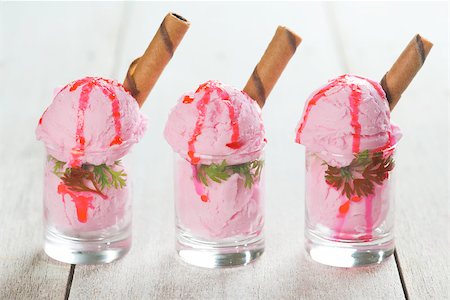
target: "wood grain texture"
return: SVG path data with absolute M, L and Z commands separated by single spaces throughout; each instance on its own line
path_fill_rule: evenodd
M 352 270 L 327 267 L 311 262 L 303 251 L 304 148 L 294 144 L 294 130 L 309 94 L 328 79 L 347 71 L 378 79 L 385 73 L 411 36 L 418 32 L 430 39 L 435 45 L 424 66 L 403 96 L 392 116 L 405 132 L 397 161 L 397 252 L 410 299 L 445 299 L 448 295 L 448 203 L 448 169 L 448 145 L 447 112 L 449 94 L 445 71 L 448 61 L 448 33 L 445 26 L 448 16 L 445 4 L 373 3 L 334 3 L 330 6 L 319 3 L 258 3 L 257 15 L 253 3 L 170 3 L 86 3 L 30 4 L 0 3 L 0 158 L 0 299 L 63 299 L 70 266 L 51 261 L 42 252 L 41 206 L 43 153 L 42 146 L 34 140 L 34 128 L 40 115 L 49 103 L 56 86 L 86 75 L 95 75 L 122 79 L 130 62 L 146 48 L 151 37 L 168 11 L 178 12 L 192 22 L 192 26 L 156 85 L 143 110 L 150 118 L 149 129 L 142 142 L 134 147 L 134 238 L 132 250 L 125 258 L 108 266 L 76 266 L 70 295 L 73 299 L 405 299 L 394 258 L 379 266 Z M 285 25 L 299 33 L 304 41 L 272 91 L 263 113 L 269 143 L 266 150 L 267 174 L 266 252 L 257 263 L 242 268 L 210 270 L 188 266 L 177 258 L 174 247 L 172 172 L 172 153 L 162 134 L 168 112 L 183 91 L 191 90 L 206 79 L 217 79 L 242 88 L 278 25 Z
M 448 3 L 415 3 L 406 6 L 400 3 L 380 4 L 371 3 L 334 5 L 334 12 L 337 18 L 350 71 L 380 80 L 415 33 L 425 36 L 436 45 L 431 51 L 424 65 L 401 98 L 392 115 L 392 119 L 402 128 L 404 136 L 400 142 L 397 158 L 396 229 L 396 240 L 398 257 L 409 297 L 413 299 L 448 299 L 449 295 L 448 283 L 450 271 L 448 250 L 449 246 L 448 171 L 449 164 L 448 157 L 448 106 L 449 93 L 448 80 Z M 395 22 L 403 26 L 391 26 L 390 22 L 380 22 L 373 20 L 372 15 L 383 16 L 384 21 L 402 15 Z M 345 17 L 350 8 L 353 16 L 351 19 Z M 374 28 L 378 29 L 367 33 L 366 28 Z M 370 41 L 369 36 L 375 38 Z
M 271 4 L 259 4 L 258 15 L 253 14 L 254 4 L 236 4 L 232 6 L 208 3 L 180 4 L 133 3 L 128 24 L 117 77 L 121 78 L 128 66 L 128 59 L 135 57 L 146 45 L 146 39 L 153 28 L 157 28 L 160 19 L 171 9 L 191 20 L 192 26 L 153 91 L 143 110 L 149 115 L 150 125 L 146 136 L 134 149 L 135 168 L 134 229 L 134 245 L 129 255 L 122 260 L 108 266 L 76 266 L 70 299 L 100 298 L 199 299 L 331 299 L 352 297 L 356 299 L 403 299 L 403 294 L 393 258 L 381 266 L 355 270 L 337 269 L 316 264 L 306 258 L 303 248 L 303 180 L 304 148 L 293 143 L 296 124 L 300 117 L 304 102 L 311 90 L 325 82 L 327 78 L 343 72 L 339 65 L 332 36 L 322 5 L 309 3 L 275 5 Z M 174 227 L 172 179 L 172 152 L 162 136 L 167 114 L 183 91 L 195 89 L 203 80 L 215 78 L 242 88 L 271 38 L 278 24 L 284 24 L 310 41 L 301 46 L 275 87 L 263 112 L 269 143 L 266 154 L 267 182 L 266 252 L 256 263 L 243 268 L 220 270 L 208 270 L 189 266 L 179 260 L 174 249 Z M 303 25 L 307 20 L 314 23 L 314 27 Z M 209 16 L 204 11 L 220 12 Z M 249 26 L 243 32 L 242 27 L 243 22 Z M 274 14 L 274 8 L 281 13 Z
M 108 76 L 111 71 L 114 60 L 114 51 L 121 14 L 121 5 L 117 4 L 106 7 L 90 4 L 88 10 L 84 4 L 1 3 L 0 8 L 0 75 L 0 234 L 0 299 L 63 299 L 65 294 L 70 265 L 59 263 L 48 258 L 42 250 L 43 233 L 42 228 L 42 194 L 44 154 L 42 145 L 35 140 L 34 131 L 43 109 L 51 102 L 53 89 L 57 86 L 88 73 Z

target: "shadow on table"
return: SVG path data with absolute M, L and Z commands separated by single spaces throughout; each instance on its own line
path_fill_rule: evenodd
M 387 263 L 365 267 L 353 268 L 340 268 L 323 265 L 313 261 L 304 251 L 302 251 L 287 259 L 283 266 L 278 272 L 277 276 L 286 279 L 279 283 L 278 290 L 278 296 L 284 299 L 296 299 L 300 298 L 311 299 L 334 299 L 346 295 L 346 291 L 351 290 L 360 290 L 362 297 L 365 293 L 361 287 L 375 284 L 374 279 L 381 275 L 386 274 Z

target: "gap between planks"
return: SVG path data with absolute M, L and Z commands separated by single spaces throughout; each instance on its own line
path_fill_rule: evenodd
M 325 3 L 324 7 L 330 29 L 334 34 L 334 39 L 341 62 L 341 67 L 345 73 L 350 73 L 350 65 L 348 61 L 347 57 L 343 43 L 343 39 L 336 16 L 333 3 Z M 395 248 L 393 256 L 397 269 L 400 282 L 403 292 L 405 299 L 410 300 L 407 287 L 404 278 L 399 258 L 397 254 L 397 248 Z
M 70 292 L 72 285 L 74 274 L 76 266 L 75 264 L 71 264 L 71 265 L 70 269 L 66 286 L 65 295 L 64 299 L 66 300 L 69 299 L 70 293 Z
M 117 35 L 117 40 L 116 45 L 114 48 L 114 61 L 110 75 L 111 79 L 118 75 L 118 69 L 120 65 L 119 59 L 120 59 L 123 47 L 123 42 L 126 30 L 125 29 L 126 25 L 129 21 L 129 10 L 130 4 L 125 2 L 123 5 L 123 11 Z M 71 264 L 70 270 L 68 276 L 66 286 L 64 299 L 67 300 L 69 299 L 73 281 L 75 271 L 76 267 L 76 264 Z M 116 78 L 117 82 L 121 79 Z
M 342 37 L 339 28 L 334 8 L 333 3 L 327 3 L 323 6 L 328 17 L 330 29 L 334 34 L 335 38 L 334 41 L 336 45 L 340 59 L 341 68 L 345 72 L 349 72 L 350 69 L 345 50 Z M 124 3 L 124 10 L 122 14 L 122 18 L 117 36 L 117 41 L 116 46 L 114 49 L 114 55 L 115 59 L 112 68 L 111 77 L 119 77 L 118 70 L 120 66 L 119 60 L 123 49 L 123 42 L 126 31 L 125 25 L 129 22 L 129 3 Z M 394 252 L 394 258 L 405 299 L 409 300 L 408 290 L 405 284 L 399 259 L 397 253 L 397 249 Z M 69 299 L 73 281 L 76 265 L 72 264 L 69 272 L 66 286 L 65 299 Z
M 399 277 L 404 295 L 406 300 L 410 300 L 409 295 L 404 278 L 402 269 L 399 258 L 397 253 L 397 249 L 394 250 L 394 255 L 395 261 L 398 271 Z

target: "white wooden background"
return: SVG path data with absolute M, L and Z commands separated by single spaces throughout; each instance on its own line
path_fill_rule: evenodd
M 407 2 L 385 3 L 362 2 L 218 3 L 199 2 L 167 3 L 11 3 L 0 3 L 0 299 L 141 299 L 449 299 L 449 289 L 448 112 L 449 89 L 448 74 L 448 3 Z M 134 148 L 136 180 L 134 206 L 134 245 L 128 256 L 118 262 L 102 266 L 71 266 L 50 260 L 42 251 L 42 184 L 44 153 L 42 145 L 34 140 L 34 130 L 40 115 L 51 100 L 53 88 L 86 75 L 102 76 L 122 80 L 130 61 L 142 53 L 168 10 L 175 11 L 189 19 L 193 25 L 143 108 L 150 119 L 149 130 L 141 143 Z M 421 33 L 435 44 L 425 64 L 393 113 L 393 118 L 402 128 L 404 133 L 397 164 L 396 256 L 379 266 L 357 269 L 337 269 L 316 264 L 306 257 L 303 250 L 304 148 L 293 143 L 294 129 L 309 93 L 330 78 L 349 71 L 379 80 L 415 33 Z M 269 142 L 267 149 L 267 248 L 262 258 L 254 264 L 242 268 L 215 270 L 195 268 L 180 262 L 174 250 L 172 171 L 172 152 L 161 135 L 168 112 L 182 92 L 194 88 L 206 79 L 217 79 L 242 88 L 279 24 L 285 24 L 304 38 L 303 42 L 269 98 L 263 114 Z

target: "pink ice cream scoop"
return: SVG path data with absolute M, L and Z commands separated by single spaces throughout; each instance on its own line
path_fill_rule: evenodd
M 263 225 L 262 188 L 262 181 L 257 170 L 258 166 L 262 167 L 261 155 L 266 142 L 264 128 L 261 117 L 261 110 L 257 103 L 242 91 L 215 81 L 209 81 L 199 86 L 196 91 L 184 94 L 170 113 L 164 132 L 167 141 L 180 156 L 176 163 L 175 188 L 175 204 L 179 226 L 194 236 L 204 239 L 220 239 L 253 233 L 260 231 Z M 215 181 L 210 172 L 222 172 Z
M 335 163 L 344 165 L 350 163 L 344 159 L 364 150 L 381 150 L 392 146 L 400 139 L 401 135 L 399 128 L 390 122 L 390 109 L 384 92 L 379 83 L 359 76 L 346 74 L 332 80 L 326 85 L 313 92 L 306 103 L 302 118 L 297 127 L 296 142 L 304 145 L 310 151 L 326 155 L 333 154 L 343 155 L 344 161 L 329 157 Z
M 264 128 L 261 117 L 261 110 L 257 103 L 242 91 L 215 81 L 208 81 L 200 85 L 195 92 L 190 92 L 183 95 L 171 112 L 164 131 L 165 138 L 175 151 L 194 164 L 208 162 L 210 157 L 229 156 L 229 164 L 249 161 L 252 157 L 257 156 L 266 143 Z
M 52 103 L 43 114 L 36 130 L 37 139 L 45 143 L 48 156 L 45 172 L 45 187 L 44 191 L 45 211 L 47 222 L 59 229 L 65 230 L 67 234 L 75 235 L 79 233 L 104 229 L 114 225 L 118 228 L 130 221 L 129 208 L 131 204 L 129 197 L 128 173 L 121 159 L 130 151 L 131 146 L 141 138 L 146 128 L 146 119 L 140 112 L 135 99 L 118 82 L 96 77 L 87 77 L 68 84 L 57 90 Z
M 391 193 L 389 175 L 394 165 L 392 156 L 394 151 L 393 147 L 401 137 L 399 128 L 391 123 L 389 105 L 382 87 L 376 82 L 359 76 L 346 74 L 329 81 L 327 85 L 315 91 L 307 100 L 302 118 L 297 128 L 296 142 L 305 145 L 307 151 L 306 180 L 306 205 L 310 229 L 318 231 L 327 236 L 344 239 L 370 238 L 377 228 L 388 225 L 384 223 L 389 212 L 389 193 Z M 369 174 L 374 176 L 368 180 Z
M 101 78 L 87 77 L 68 84 L 59 90 L 57 92 L 52 103 L 43 114 L 36 130 L 37 139 L 43 141 L 46 145 L 50 154 L 59 161 L 69 162 L 76 165 L 87 163 L 98 165 L 103 163 L 110 164 L 124 156 L 129 151 L 129 147 L 141 138 L 146 128 L 146 119 L 139 111 L 139 107 L 135 99 L 117 82 Z

